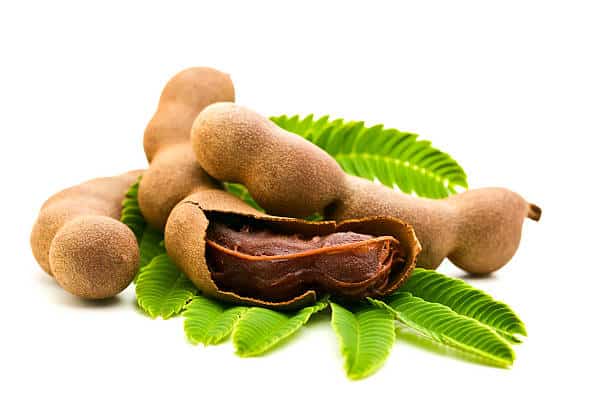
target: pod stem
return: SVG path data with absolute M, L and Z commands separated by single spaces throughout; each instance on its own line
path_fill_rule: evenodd
M 538 221 L 540 220 L 542 212 L 541 208 L 535 204 L 529 203 L 527 217 L 533 220 Z

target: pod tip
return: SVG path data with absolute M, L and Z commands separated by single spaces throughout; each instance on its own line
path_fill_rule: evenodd
M 528 207 L 528 212 L 527 217 L 533 220 L 538 221 L 539 221 L 541 217 L 542 211 L 540 207 L 534 204 L 530 203 Z

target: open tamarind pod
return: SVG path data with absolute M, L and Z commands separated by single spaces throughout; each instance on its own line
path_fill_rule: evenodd
M 423 249 L 417 260 L 417 266 L 435 268 L 447 257 L 459 267 L 471 273 L 490 273 L 500 268 L 509 261 L 518 248 L 524 218 L 539 219 L 541 210 L 514 192 L 501 188 L 474 189 L 442 200 L 427 199 L 410 196 L 360 178 L 348 176 L 341 171 L 334 159 L 321 149 L 298 136 L 280 128 L 268 119 L 244 107 L 231 103 L 218 103 L 205 108 L 194 121 L 191 135 L 192 143 L 197 160 L 207 173 L 219 180 L 243 183 L 255 199 L 263 208 L 276 214 L 300 216 L 318 212 L 336 221 L 371 216 L 389 216 L 396 217 L 413 226 Z
M 270 216 L 259 212 L 236 197 L 220 189 L 202 189 L 186 198 L 173 209 L 165 227 L 165 245 L 169 255 L 203 293 L 215 298 L 236 303 L 265 306 L 280 309 L 292 309 L 313 303 L 320 295 L 329 294 L 351 300 L 361 299 L 367 296 L 382 296 L 391 292 L 401 285 L 413 270 L 420 247 L 412 228 L 399 220 L 388 217 L 375 217 L 338 223 L 333 221 L 311 222 L 299 219 Z
M 139 267 L 139 252 L 137 240 L 131 230 L 119 220 L 121 213 L 121 204 L 126 192 L 142 173 L 142 171 L 133 171 L 115 177 L 97 178 L 63 190 L 50 197 L 43 205 L 33 228 L 30 241 L 33 254 L 40 266 L 58 282 L 67 291 L 77 296 L 92 299 L 100 299 L 114 296 L 126 288 L 133 279 Z
M 144 149 L 150 165 L 140 183 L 138 197 L 140 209 L 148 223 L 162 231 L 169 213 L 176 204 L 202 184 L 210 183 L 211 179 L 202 170 L 195 159 L 189 140 L 193 120 L 202 109 L 214 102 L 234 100 L 234 88 L 230 77 L 226 74 L 211 68 L 196 67 L 183 70 L 170 79 L 162 91 L 157 110 L 144 132 Z

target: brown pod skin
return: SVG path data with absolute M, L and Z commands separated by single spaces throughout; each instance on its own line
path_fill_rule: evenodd
M 204 170 L 219 180 L 243 183 L 262 207 L 275 214 L 301 216 L 317 212 L 337 221 L 370 216 L 387 216 L 396 217 L 413 226 L 423 249 L 417 261 L 417 266 L 436 269 L 446 256 L 458 266 L 468 272 L 478 274 L 490 273 L 500 268 L 509 261 L 518 248 L 524 218 L 539 219 L 541 211 L 537 206 L 528 203 L 518 194 L 502 188 L 491 188 L 471 190 L 442 200 L 436 200 L 413 197 L 363 179 L 345 175 L 331 156 L 313 144 L 280 128 L 264 117 L 246 108 L 229 103 L 213 104 L 202 111 L 195 120 L 191 135 L 192 143 L 197 159 Z
M 301 137 L 281 129 L 268 119 L 246 108 L 230 103 L 218 103 L 207 108 L 194 120 L 191 138 L 194 152 L 199 162 L 208 174 L 219 180 L 242 183 L 248 186 L 250 193 L 258 204 L 272 213 L 283 216 L 304 217 L 323 210 L 335 200 L 344 189 L 345 174 L 337 163 L 326 155 L 322 155 L 319 148 Z
M 67 291 L 77 296 L 90 299 L 101 299 L 114 296 L 127 287 L 133 279 L 139 267 L 139 252 L 137 240 L 131 230 L 119 220 L 121 213 L 121 205 L 126 192 L 143 172 L 139 170 L 112 177 L 94 179 L 61 191 L 49 198 L 43 205 L 33 228 L 30 239 L 33 255 L 42 268 L 56 280 Z
M 296 309 L 312 303 L 317 299 L 317 292 L 311 288 L 289 299 L 269 299 L 239 294 L 234 291 L 220 288 L 214 280 L 206 258 L 207 238 L 207 231 L 216 218 L 227 217 L 243 222 L 257 223 L 278 233 L 290 235 L 297 234 L 310 236 L 331 234 L 335 232 L 350 231 L 361 234 L 392 237 L 398 241 L 404 255 L 404 263 L 391 273 L 387 284 L 381 294 L 391 293 L 405 281 L 414 267 L 420 246 L 412 228 L 401 221 L 388 217 L 376 217 L 368 219 L 347 221 L 343 223 L 337 223 L 333 221 L 311 222 L 293 218 L 276 217 L 261 213 L 231 194 L 219 189 L 202 189 L 184 200 L 174 208 L 167 222 L 165 232 L 165 245 L 169 255 L 201 291 L 206 295 L 225 301 L 241 304 L 263 306 L 278 309 Z
M 148 223 L 162 230 L 171 211 L 178 202 L 191 193 L 200 185 L 212 182 L 197 163 L 189 139 L 193 120 L 204 107 L 216 102 L 234 100 L 234 88 L 230 77 L 226 74 L 211 68 L 201 67 L 194 67 L 182 71 L 169 80 L 162 92 L 157 110 L 144 132 L 144 149 L 150 166 L 140 182 L 138 197 L 140 209 Z

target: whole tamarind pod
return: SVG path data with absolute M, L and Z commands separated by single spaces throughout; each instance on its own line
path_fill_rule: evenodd
M 193 150 L 199 162 L 208 174 L 219 180 L 242 183 L 248 185 L 250 194 L 264 208 L 274 214 L 298 217 L 305 217 L 316 212 L 320 213 L 337 198 L 344 189 L 345 175 L 337 162 L 321 152 L 319 148 L 301 137 L 281 129 L 269 120 L 250 110 L 231 103 L 221 103 L 212 105 L 201 113 L 193 122 L 192 137 Z
M 147 126 L 144 135 L 144 149 L 150 166 L 140 182 L 138 197 L 140 209 L 148 223 L 162 230 L 169 214 L 174 206 L 203 183 L 210 183 L 211 179 L 204 173 L 195 159 L 189 140 L 193 120 L 202 109 L 217 101 L 234 101 L 234 87 L 228 75 L 212 68 L 194 67 L 183 70 L 170 79 L 162 91 L 157 110 Z
M 433 269 L 437 268 L 446 256 L 458 267 L 470 273 L 485 274 L 497 270 L 503 266 L 512 258 L 519 246 L 524 218 L 538 220 L 541 214 L 539 207 L 526 201 L 519 195 L 505 188 L 483 188 L 471 190 L 439 200 L 420 198 L 401 193 L 358 177 L 348 176 L 347 190 L 334 206 L 329 208 L 327 214 L 331 218 L 337 220 L 383 214 L 396 217 L 412 225 L 424 248 L 417 261 L 417 266 Z
M 173 209 L 165 227 L 165 245 L 169 255 L 201 291 L 208 296 L 234 303 L 264 306 L 279 309 L 294 309 L 313 303 L 319 295 L 329 294 L 351 300 L 361 299 L 367 296 L 382 296 L 391 292 L 401 285 L 413 270 L 420 247 L 412 228 L 399 220 L 388 217 L 375 217 L 338 223 L 333 221 L 311 222 L 299 219 L 272 216 L 261 213 L 228 192 L 214 188 L 202 189 L 186 198 Z
M 45 202 L 33 227 L 30 240 L 33 255 L 42 268 L 49 274 L 67 291 L 77 296 L 92 299 L 100 299 L 114 296 L 127 287 L 133 279 L 139 267 L 139 252 L 137 240 L 131 230 L 119 220 L 121 213 L 121 205 L 126 192 L 143 172 L 138 170 L 113 177 L 97 178 L 58 192 Z
M 230 103 L 218 103 L 205 108 L 194 121 L 191 137 L 196 157 L 204 170 L 219 180 L 243 183 L 262 207 L 275 214 L 301 216 L 316 211 L 336 221 L 371 216 L 387 216 L 396 217 L 413 226 L 423 249 L 417 260 L 417 266 L 434 269 L 447 257 L 459 267 L 470 273 L 490 273 L 500 268 L 509 261 L 518 248 L 524 218 L 539 219 L 541 211 L 537 206 L 528 203 L 518 194 L 502 188 L 475 189 L 441 200 L 434 200 L 410 196 L 366 180 L 344 174 L 331 156 L 313 144 L 280 128 L 266 118 L 246 108 Z

